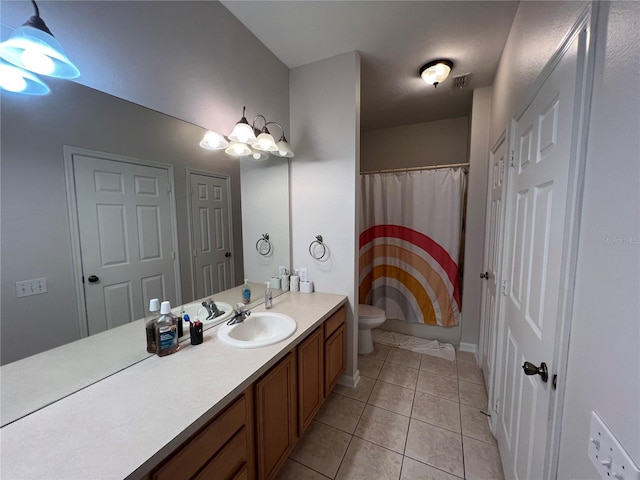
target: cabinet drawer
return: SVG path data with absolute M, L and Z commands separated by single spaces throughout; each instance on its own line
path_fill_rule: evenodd
M 233 480 L 237 478 L 242 478 L 241 475 L 243 468 L 246 473 L 246 466 L 248 461 L 247 452 L 247 439 L 246 428 L 243 427 L 233 438 L 205 467 L 193 480 L 209 480 L 213 479 L 226 480 Z
M 327 340 L 341 325 L 345 323 L 346 319 L 346 306 L 343 306 L 324 322 L 324 336 Z
M 241 395 L 236 401 L 208 425 L 180 448 L 177 453 L 152 475 L 153 480 L 174 480 L 180 478 L 191 478 L 228 441 L 247 421 L 247 400 L 245 395 Z M 242 448 L 246 451 L 246 445 Z

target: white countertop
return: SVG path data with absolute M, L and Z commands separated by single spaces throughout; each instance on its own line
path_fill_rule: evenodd
M 179 446 L 288 352 L 318 325 L 347 300 L 345 296 L 319 293 L 305 294 L 289 292 L 274 299 L 272 311 L 289 315 L 297 321 L 297 330 L 291 337 L 277 344 L 255 349 L 236 349 L 225 345 L 217 339 L 218 326 L 204 332 L 204 344 L 196 346 L 183 343 L 180 352 L 162 358 L 153 356 L 87 387 L 0 429 L 1 454 L 0 475 L 2 479 L 117 479 L 141 477 Z M 265 311 L 263 304 L 252 311 Z

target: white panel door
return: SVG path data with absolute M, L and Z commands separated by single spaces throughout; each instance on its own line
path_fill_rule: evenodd
M 73 154 L 73 162 L 81 248 L 81 254 L 89 335 L 94 334 L 144 317 L 150 298 L 156 298 L 168 300 L 175 304 L 176 291 L 168 172 L 164 169 L 81 155 Z
M 501 354 L 502 366 L 496 394 L 500 396 L 501 404 L 497 436 L 506 477 L 520 479 L 541 479 L 545 477 L 545 452 L 549 436 L 550 401 L 554 368 L 553 364 L 557 323 L 561 313 L 563 264 L 566 260 L 563 254 L 568 239 L 567 199 L 573 142 L 578 43 L 576 38 L 538 91 L 532 102 L 514 125 L 514 154 L 511 166 L 507 200 L 509 206 L 504 263 L 505 294 Z M 538 367 L 545 363 L 548 370 L 548 382 L 539 374 L 527 375 L 522 367 L 526 361 Z
M 496 292 L 499 279 L 499 270 L 502 245 L 501 236 L 503 221 L 503 194 L 505 183 L 505 170 L 508 164 L 507 157 L 508 151 L 506 138 L 502 137 L 490 153 L 490 158 L 487 193 L 488 192 L 486 216 L 484 263 L 484 271 L 480 274 L 483 279 L 480 342 L 481 365 L 485 379 L 490 379 L 493 372 L 494 358 L 494 344 L 497 304 Z
M 193 259 L 195 298 L 199 299 L 233 287 L 232 269 L 231 264 L 232 256 L 231 247 L 229 189 L 228 178 L 190 173 L 191 195 L 191 218 L 193 246 Z

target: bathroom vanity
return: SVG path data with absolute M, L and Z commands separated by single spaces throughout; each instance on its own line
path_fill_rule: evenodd
M 177 353 L 163 358 L 152 356 L 6 426 L 0 431 L 2 451 L 2 476 L 8 478 L 113 478 L 176 479 L 180 478 L 269 479 L 274 477 L 345 369 L 346 296 L 320 293 L 307 294 L 289 292 L 274 299 L 273 310 L 296 319 L 297 328 L 293 335 L 278 343 L 260 348 L 244 349 L 229 347 L 217 338 L 218 326 L 205 331 L 203 344 L 195 346 L 183 343 Z M 259 305 L 252 312 L 259 313 L 265 308 Z

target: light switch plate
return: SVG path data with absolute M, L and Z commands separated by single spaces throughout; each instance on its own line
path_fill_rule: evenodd
M 588 450 L 588 455 L 602 479 L 619 480 L 640 480 L 640 469 L 630 457 L 624 448 L 596 412 L 592 411 L 590 427 L 590 436 Z
M 20 298 L 21 297 L 29 296 L 38 294 L 42 294 L 47 292 L 46 278 L 42 278 L 34 279 L 16 282 L 16 297 Z

